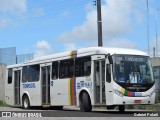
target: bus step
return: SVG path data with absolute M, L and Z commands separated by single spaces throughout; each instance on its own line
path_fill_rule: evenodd
M 105 107 L 107 105 L 104 103 L 97 103 L 93 106 L 98 107 L 103 107 L 101 106 Z
M 47 108 L 51 106 L 49 104 L 45 104 L 41 106 L 44 108 Z

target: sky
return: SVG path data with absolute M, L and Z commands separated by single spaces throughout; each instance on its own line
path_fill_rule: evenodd
M 16 47 L 17 53 L 18 54 L 35 53 L 37 57 L 45 55 L 83 48 L 88 47 L 97 46 L 98 42 L 97 31 L 97 8 L 93 1 L 96 0 L 0 0 L 0 48 Z M 102 0 L 102 14 L 103 46 L 106 47 L 120 47 L 138 49 L 147 52 L 148 48 L 147 25 L 147 7 L 146 0 Z M 160 0 L 148 0 L 149 8 L 149 30 L 150 52 L 151 56 L 153 52 L 153 47 L 155 47 L 156 40 L 156 24 L 158 28 L 157 33 L 159 44 L 159 50 L 160 48 L 160 9 Z M 156 13 L 158 18 L 156 23 Z

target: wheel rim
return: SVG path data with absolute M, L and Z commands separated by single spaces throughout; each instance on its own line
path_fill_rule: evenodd
M 28 102 L 29 102 L 27 98 L 25 98 L 24 101 L 24 108 L 27 108 L 28 106 Z

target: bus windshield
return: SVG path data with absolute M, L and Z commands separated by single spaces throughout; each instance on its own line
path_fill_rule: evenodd
M 142 87 L 142 85 L 152 85 L 154 84 L 154 80 L 151 66 L 150 59 L 149 57 L 144 56 L 140 56 L 122 55 L 116 55 L 112 58 L 114 58 L 114 78 L 115 82 L 121 84 L 121 85 L 125 83 L 125 87 L 128 87 L 126 86 L 128 83 L 128 86 L 135 85 L 141 85 L 138 87 Z

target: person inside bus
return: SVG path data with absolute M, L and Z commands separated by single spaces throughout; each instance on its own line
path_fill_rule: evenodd
M 22 78 L 22 82 L 27 82 L 27 74 L 24 73 Z
M 87 69 L 85 74 L 87 75 L 85 76 L 90 76 L 91 72 L 91 67 L 89 66 L 87 66 Z

